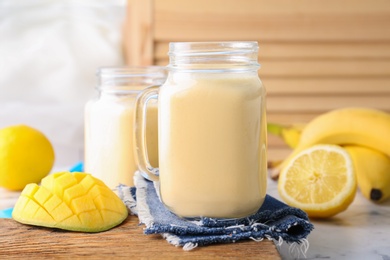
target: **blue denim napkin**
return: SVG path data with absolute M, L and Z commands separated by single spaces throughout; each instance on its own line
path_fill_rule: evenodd
M 296 247 L 298 244 L 302 247 L 301 251 L 306 251 L 308 247 L 307 237 L 313 228 L 313 226 L 308 220 L 307 214 L 299 209 L 291 207 L 277 200 L 271 196 L 267 195 L 263 204 L 259 210 L 251 216 L 239 219 L 230 220 L 226 220 L 203 217 L 195 221 L 186 220 L 177 216 L 168 210 L 161 202 L 158 193 L 158 183 L 154 183 L 145 179 L 137 172 L 134 177 L 135 187 L 130 187 L 122 185 L 118 186 L 118 193 L 120 197 L 132 213 L 138 215 L 140 223 L 145 225 L 144 234 L 160 234 L 170 243 L 176 246 L 182 246 L 184 250 L 190 250 L 198 246 L 202 246 L 217 243 L 229 243 L 244 240 L 251 239 L 255 241 L 260 241 L 264 239 L 275 240 L 279 245 L 285 242 L 292 244 Z

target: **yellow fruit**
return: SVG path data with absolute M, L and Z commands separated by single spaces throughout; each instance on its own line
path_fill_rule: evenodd
M 388 138 L 390 131 L 390 114 L 379 110 L 364 108 L 341 108 L 325 113 L 315 118 L 306 125 L 301 134 L 298 146 L 294 150 L 292 154 L 278 167 L 280 171 L 289 161 L 293 157 L 302 150 L 317 144 L 356 145 L 365 146 L 372 149 L 377 150 L 390 157 L 390 138 Z M 276 169 L 273 174 L 273 178 L 277 177 L 278 172 Z
M 302 124 L 296 124 L 288 126 L 286 126 L 278 124 L 271 123 L 267 123 L 267 131 L 272 134 L 281 137 L 286 144 L 291 148 L 295 148 L 298 144 L 300 139 L 301 133 L 303 131 L 304 125 Z
M 335 145 L 317 145 L 302 151 L 294 157 L 282 171 L 279 177 L 278 188 L 279 193 L 283 200 L 289 205 L 300 208 L 305 211 L 311 217 L 316 217 L 321 218 L 330 217 L 345 210 L 353 201 L 356 191 L 356 178 L 350 156 L 343 148 Z
M 390 114 L 378 110 L 365 108 L 345 108 L 341 109 L 337 109 L 319 116 L 306 125 L 302 133 L 298 148 L 311 146 L 314 144 L 324 143 L 341 145 L 350 144 L 366 146 L 370 148 L 375 149 L 384 153 L 390 155 L 390 140 L 388 136 L 390 132 Z
M 124 221 L 128 215 L 127 208 L 115 193 L 106 186 L 103 182 L 89 174 L 77 172 L 73 173 L 67 172 L 60 172 L 49 175 L 42 180 L 41 187 L 33 183 L 26 186 L 23 190 L 14 208 L 12 215 L 13 219 L 24 224 L 56 228 L 73 231 L 94 232 L 101 232 L 112 228 L 118 225 Z
M 54 150 L 49 140 L 39 131 L 26 125 L 17 125 L 4 128 L 0 130 L 0 186 L 12 190 L 21 190 L 29 183 L 37 183 L 51 171 L 54 163 Z
M 390 157 L 380 152 L 366 147 L 360 146 L 355 146 L 349 145 L 344 147 L 350 155 L 354 163 L 358 186 L 363 195 L 368 199 L 374 202 L 382 202 L 390 198 Z

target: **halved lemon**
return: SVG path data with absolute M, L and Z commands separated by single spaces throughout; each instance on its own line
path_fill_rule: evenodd
M 352 160 L 346 150 L 339 146 L 335 145 L 316 145 L 302 151 L 293 158 L 282 170 L 278 182 L 278 190 L 281 197 L 288 205 L 302 209 L 311 217 L 318 218 L 324 218 L 333 216 L 347 209 L 355 197 L 357 184 L 356 176 L 354 172 Z

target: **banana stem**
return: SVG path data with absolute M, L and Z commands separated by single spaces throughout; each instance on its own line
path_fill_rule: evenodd
M 267 123 L 267 132 L 274 135 L 279 136 L 283 135 L 282 134 L 282 133 L 284 126 L 283 126 L 279 124 L 271 123 Z

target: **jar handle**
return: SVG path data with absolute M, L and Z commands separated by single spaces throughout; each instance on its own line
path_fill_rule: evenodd
M 148 102 L 152 99 L 158 99 L 158 94 L 160 86 L 153 86 L 147 88 L 138 95 L 137 97 L 135 109 L 135 118 L 134 122 L 135 136 L 134 134 L 135 150 L 136 148 L 135 155 L 137 164 L 142 176 L 149 180 L 154 181 L 159 181 L 159 169 L 151 166 L 148 156 L 147 149 L 146 134 L 147 110 L 147 106 Z

